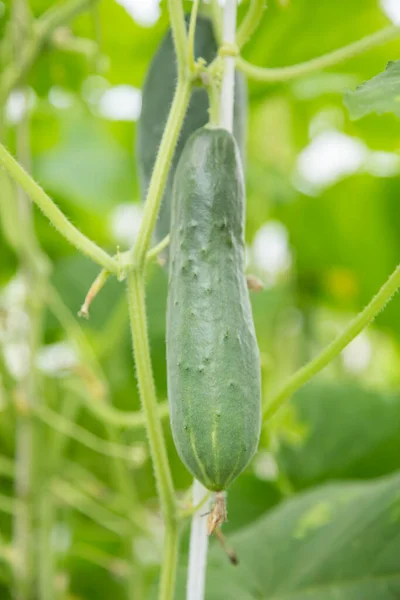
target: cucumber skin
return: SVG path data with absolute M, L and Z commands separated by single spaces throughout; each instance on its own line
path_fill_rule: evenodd
M 190 137 L 180 159 L 174 182 L 171 230 L 167 324 L 167 373 L 172 433 L 178 453 L 189 471 L 207 488 L 214 491 L 225 490 L 247 465 L 255 453 L 258 445 L 261 425 L 261 388 L 259 354 L 244 271 L 244 185 L 240 155 L 234 138 L 227 130 L 202 128 Z
M 172 102 L 177 80 L 177 71 L 174 46 L 170 29 L 160 45 L 151 62 L 143 88 L 141 116 L 139 120 L 136 152 L 142 200 L 145 200 L 160 143 Z M 155 243 L 160 242 L 170 232 L 171 206 L 173 179 L 177 164 L 186 142 L 192 133 L 207 124 L 209 119 L 208 111 L 209 103 L 206 88 L 194 87 L 191 96 L 186 116 L 167 180 L 155 228 Z M 247 85 L 243 74 L 237 72 L 235 78 L 234 133 L 244 161 L 245 152 L 247 121 Z M 195 41 L 195 58 L 203 57 L 208 64 L 215 58 L 217 51 L 217 43 L 214 36 L 211 20 L 200 15 L 197 19 Z M 164 251 L 163 256 L 167 257 L 168 251 Z

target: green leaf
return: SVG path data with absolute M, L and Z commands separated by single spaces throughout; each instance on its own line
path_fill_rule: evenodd
M 228 539 L 229 545 L 235 549 L 239 559 L 239 567 L 231 566 L 219 546 L 215 546 L 210 553 L 206 600 L 219 600 L 224 597 L 234 600 L 351 600 L 393 600 L 400 592 L 400 574 L 398 558 L 400 547 L 400 531 L 398 525 L 400 517 L 400 474 L 368 483 L 331 484 L 301 495 L 284 503 L 263 518 Z M 178 598 L 184 598 L 184 578 L 180 583 Z
M 353 91 L 347 91 L 344 97 L 344 101 L 350 113 L 351 119 L 358 119 L 370 113 L 374 112 L 380 115 L 384 113 L 393 113 L 400 118 L 400 61 L 392 61 L 388 63 L 385 71 L 365 82 Z
M 281 444 L 277 459 L 280 467 L 296 488 L 301 488 L 334 478 L 373 478 L 400 469 L 400 457 L 398 451 L 398 442 L 400 435 L 400 395 L 394 394 L 373 392 L 351 383 L 334 384 L 311 383 L 295 394 L 293 401 L 298 414 L 298 418 L 308 432 L 299 443 L 291 444 L 287 441 Z

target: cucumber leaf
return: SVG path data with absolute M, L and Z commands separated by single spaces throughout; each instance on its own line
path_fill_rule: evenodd
M 228 541 L 238 555 L 239 565 L 233 568 L 219 546 L 214 546 L 210 553 L 207 577 L 207 600 L 226 598 L 233 600 L 340 600 L 391 600 L 400 594 L 400 571 L 398 559 L 400 548 L 400 497 L 399 492 L 400 474 L 365 483 L 346 483 L 330 484 L 310 492 L 301 494 L 287 501 L 256 522 L 230 537 Z M 184 572 L 182 568 L 177 598 L 184 598 Z
M 344 101 L 350 113 L 351 119 L 358 119 L 373 112 L 379 115 L 386 113 L 393 113 L 400 118 L 400 61 L 392 61 L 387 64 L 386 70 L 364 83 L 353 91 L 347 91 L 344 97 Z
M 295 488 L 301 488 L 332 479 L 345 478 L 373 478 L 400 469 L 400 457 L 397 449 L 400 436 L 400 396 L 396 394 L 370 391 L 354 383 L 343 382 L 339 384 L 314 382 L 297 391 L 293 399 L 298 418 L 307 432 L 301 442 L 294 445 L 285 440 L 281 445 L 277 458 L 280 467 Z

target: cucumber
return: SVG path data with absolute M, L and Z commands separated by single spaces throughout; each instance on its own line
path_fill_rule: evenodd
M 175 52 L 171 31 L 169 30 L 152 59 L 143 88 L 142 101 L 142 110 L 138 125 L 136 154 L 142 200 L 145 199 L 162 136 L 168 116 L 176 85 L 177 75 Z M 166 184 L 155 229 L 155 243 L 159 242 L 170 232 L 170 219 L 173 178 L 179 158 L 188 139 L 194 131 L 207 124 L 209 117 L 208 113 L 209 103 L 206 88 L 194 87 L 192 93 L 188 109 Z M 235 88 L 234 123 L 234 133 L 244 160 L 246 138 L 247 102 L 247 87 L 245 77 L 240 73 L 236 73 Z M 195 56 L 204 58 L 208 64 L 214 59 L 217 53 L 217 45 L 211 21 L 207 17 L 199 16 L 197 20 L 195 40 Z
M 258 446 L 261 423 L 261 393 L 259 356 L 244 269 L 244 185 L 240 153 L 233 137 L 227 130 L 202 128 L 190 137 L 181 156 L 175 175 L 172 208 L 167 319 L 167 373 L 172 433 L 178 453 L 189 471 L 208 489 L 221 492 L 235 479 L 251 460 Z

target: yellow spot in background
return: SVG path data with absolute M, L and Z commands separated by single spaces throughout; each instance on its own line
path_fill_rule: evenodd
M 300 519 L 294 532 L 294 537 L 297 539 L 303 539 L 308 534 L 330 522 L 332 515 L 332 506 L 327 502 L 320 502 L 309 509 Z
M 325 275 L 325 280 L 324 282 L 326 290 L 333 298 L 339 301 L 346 301 L 353 300 L 357 295 L 359 291 L 359 285 L 356 277 L 351 270 L 344 268 L 337 267 L 329 270 Z

